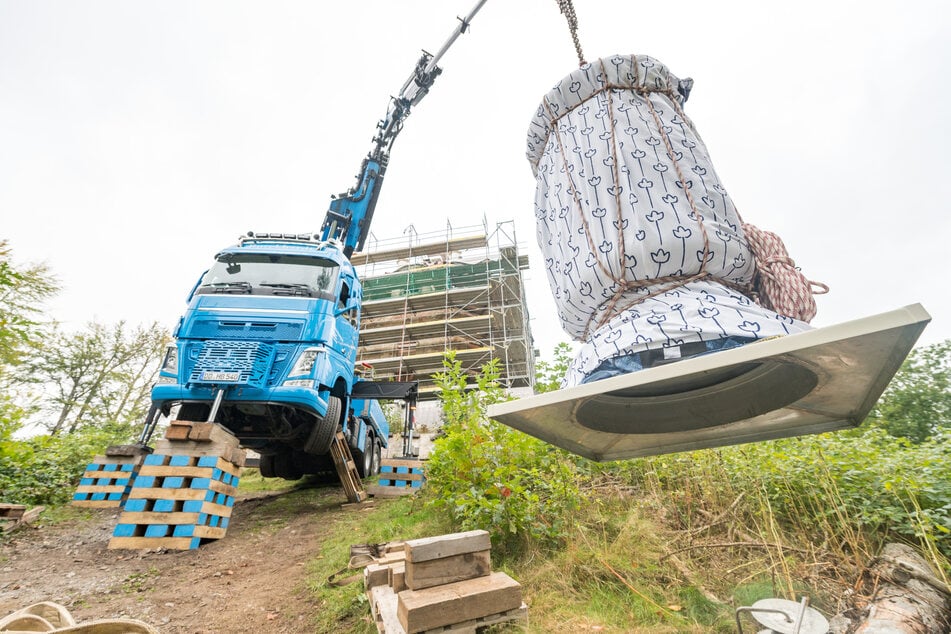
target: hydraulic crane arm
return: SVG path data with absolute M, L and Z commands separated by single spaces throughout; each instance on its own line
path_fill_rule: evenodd
M 479 0 L 475 6 L 465 18 L 458 18 L 459 24 L 451 35 L 435 55 L 423 52 L 414 70 L 403 86 L 398 96 L 391 98 L 386 117 L 377 124 L 377 131 L 371 150 L 362 163 L 356 186 L 343 194 L 333 197 L 321 228 L 321 236 L 323 240 L 336 239 L 342 243 L 344 253 L 348 257 L 356 250 L 362 250 L 367 235 L 393 144 L 411 110 L 427 93 L 442 70 L 437 64 L 441 58 L 458 37 L 468 29 L 471 21 L 487 0 Z

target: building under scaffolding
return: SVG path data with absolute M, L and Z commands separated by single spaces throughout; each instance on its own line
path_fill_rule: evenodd
M 411 225 L 400 238 L 381 240 L 369 239 L 365 250 L 350 257 L 363 282 L 363 305 L 358 362 L 369 365 L 376 380 L 419 381 L 420 400 L 434 399 L 438 393 L 432 375 L 443 370 L 444 353 L 452 349 L 467 374 L 474 377 L 486 362 L 498 358 L 503 388 L 530 393 L 534 382 L 534 354 L 521 272 L 528 268 L 528 256 L 519 254 L 512 221 L 496 224 L 454 228 L 450 225 L 443 231 L 419 235 Z

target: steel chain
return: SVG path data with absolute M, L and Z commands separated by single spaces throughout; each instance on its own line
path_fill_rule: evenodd
M 582 50 L 577 31 L 578 25 L 576 13 L 573 4 L 572 0 L 556 0 L 559 6 L 560 12 L 566 17 L 574 46 L 577 54 L 580 66 L 585 65 L 585 59 Z

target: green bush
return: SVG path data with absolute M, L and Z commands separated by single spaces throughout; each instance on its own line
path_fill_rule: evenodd
M 578 505 L 578 489 L 572 461 L 564 452 L 520 432 L 488 420 L 485 415 L 486 406 L 506 398 L 497 381 L 499 374 L 497 359 L 485 365 L 473 386 L 469 386 L 460 364 L 450 351 L 444 361 L 444 371 L 436 376 L 441 393 L 444 417 L 444 436 L 437 440 L 427 466 L 427 487 L 432 508 L 447 513 L 457 530 L 485 529 L 490 532 L 495 547 L 503 551 L 516 550 L 527 545 L 557 543 L 566 536 L 573 509 Z
M 103 452 L 108 445 L 129 442 L 134 430 L 121 426 L 107 426 L 98 428 L 87 428 L 72 434 L 58 436 L 42 435 L 23 440 L 7 440 L 0 443 L 0 499 L 7 503 L 55 505 L 69 502 L 87 465 L 96 454 Z

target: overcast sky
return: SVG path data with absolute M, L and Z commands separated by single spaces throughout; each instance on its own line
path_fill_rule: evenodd
M 188 291 L 216 252 L 247 231 L 318 231 L 331 195 L 349 188 L 389 99 L 404 83 L 423 48 L 435 53 L 476 0 L 370 0 L 334 2 L 0 0 L 0 239 L 7 239 L 17 262 L 46 262 L 65 288 L 50 306 L 49 316 L 77 329 L 89 321 L 176 324 Z M 920 302 L 934 316 L 920 343 L 951 339 L 951 295 L 946 274 L 951 241 L 947 184 L 951 178 L 951 5 L 946 1 L 648 2 L 575 0 L 582 46 L 588 60 L 620 53 L 650 54 L 696 85 L 685 108 L 708 146 L 718 173 L 747 221 L 779 234 L 807 276 L 830 285 L 813 325 L 830 325 Z M 490 0 L 441 63 L 444 72 L 428 97 L 414 110 L 395 146 L 372 229 L 377 238 L 399 236 L 411 223 L 418 232 L 514 220 L 519 240 L 532 262 L 528 292 L 535 341 L 545 355 L 566 336 L 559 328 L 533 233 L 534 181 L 523 151 L 527 126 L 543 94 L 578 65 L 573 46 L 555 0 Z

